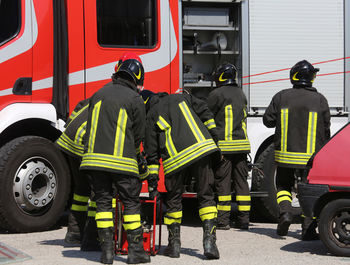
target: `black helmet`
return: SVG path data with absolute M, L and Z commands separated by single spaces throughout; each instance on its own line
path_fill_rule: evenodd
M 216 84 L 217 88 L 218 87 L 225 85 L 229 85 L 230 84 L 237 85 L 237 80 L 236 82 L 237 74 L 237 70 L 235 66 L 233 64 L 229 63 L 223 63 L 217 67 L 214 73 L 214 80 Z
M 123 75 L 124 73 L 128 74 L 138 87 L 139 86 L 143 86 L 144 78 L 144 69 L 142 65 L 138 60 L 134 59 L 128 59 L 124 61 L 118 66 L 118 67 L 115 74 L 116 76 Z
M 150 99 L 155 95 L 157 94 L 149 90 L 142 90 L 140 93 L 141 96 L 144 102 L 146 109 L 146 114 L 149 111 L 150 107 Z
M 314 80 L 316 76 L 316 74 L 319 70 L 319 68 L 314 68 L 308 61 L 304 60 L 297 63 L 291 68 L 290 73 L 290 80 L 293 85 L 305 87 L 311 87 Z

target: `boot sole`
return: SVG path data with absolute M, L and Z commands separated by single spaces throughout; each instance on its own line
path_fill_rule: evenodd
M 216 255 L 211 253 L 204 253 L 205 256 L 209 259 L 219 259 L 219 256 Z
M 128 264 L 135 264 L 146 263 L 150 263 L 150 257 L 149 259 L 145 260 L 147 259 L 143 260 L 129 260 L 128 258 L 127 263 Z

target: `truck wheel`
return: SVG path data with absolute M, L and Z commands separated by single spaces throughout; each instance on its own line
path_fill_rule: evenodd
M 320 237 L 322 241 L 326 246 L 330 252 L 336 255 L 341 256 L 346 256 L 350 257 L 350 199 L 337 199 L 327 204 L 322 210 L 320 215 L 319 228 Z
M 252 191 L 265 192 L 269 193 L 267 197 L 256 197 L 252 199 L 252 208 L 257 211 L 260 216 L 272 222 L 278 222 L 279 214 L 279 209 L 276 198 L 276 172 L 277 166 L 274 159 L 274 144 L 272 143 L 261 153 L 257 159 L 255 164 L 259 165 L 258 166 L 259 170 L 253 170 L 252 177 Z M 292 191 L 292 195 L 293 199 L 292 203 L 293 209 L 293 215 L 296 219 L 300 218 L 301 210 L 299 203 L 296 197 L 296 193 Z M 262 175 L 259 171 L 263 172 Z
M 55 224 L 64 211 L 70 191 L 70 174 L 64 157 L 60 151 L 56 148 L 52 142 L 44 138 L 33 136 L 23 136 L 15 139 L 3 146 L 0 150 L 0 226 L 3 228 L 13 232 L 27 232 L 47 230 Z

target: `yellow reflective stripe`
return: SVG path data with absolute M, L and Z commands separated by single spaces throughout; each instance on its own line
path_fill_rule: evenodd
M 114 225 L 113 221 L 96 221 L 97 228 L 106 228 L 113 227 Z
M 89 104 L 88 104 L 82 108 L 77 112 L 73 111 L 69 118 L 70 118 L 70 121 L 66 128 L 68 128 L 70 124 L 71 124 L 73 120 L 77 118 L 83 111 L 89 107 Z
M 170 156 L 175 156 L 177 153 L 177 151 L 173 142 L 171 134 L 171 127 L 162 116 L 159 116 L 159 120 L 158 120 L 157 124 L 161 130 L 165 131 L 166 141 L 166 147 L 168 152 Z
M 126 215 L 122 216 L 124 217 L 124 222 L 134 222 L 139 221 L 141 220 L 140 215 L 141 214 L 136 214 L 132 215 Z
M 182 219 L 181 221 L 181 218 L 176 218 L 178 219 L 164 217 L 164 224 L 169 225 L 171 225 L 173 223 L 181 223 Z
M 249 195 L 237 195 L 236 198 L 237 201 L 251 201 L 251 196 Z
M 83 159 L 81 164 L 81 168 L 86 167 L 100 167 L 109 168 L 122 171 L 127 171 L 133 173 L 137 176 L 139 174 L 137 162 L 135 159 L 133 159 L 125 157 L 117 157 L 112 155 L 93 153 L 88 153 L 84 154 Z
M 87 121 L 85 121 L 78 129 L 75 136 L 75 140 L 74 140 L 76 144 L 82 145 L 83 143 L 83 138 L 86 132 L 86 127 Z
M 96 211 L 88 211 L 88 217 L 95 217 L 96 215 Z
M 292 202 L 292 199 L 290 197 L 286 196 L 282 196 L 278 198 L 277 197 L 277 202 L 278 204 L 283 201 L 288 201 Z
M 231 205 L 217 205 L 217 210 L 222 211 L 231 211 Z
M 101 107 L 102 101 L 98 101 L 94 106 L 92 113 L 91 124 L 89 141 L 88 150 L 89 154 L 91 152 L 93 152 L 94 148 L 95 140 L 97 129 L 98 122 L 99 118 L 100 109 Z
M 287 141 L 288 123 L 288 116 L 289 110 L 287 109 L 281 109 L 281 151 L 283 152 L 287 152 Z
M 191 161 L 204 154 L 212 150 L 217 149 L 217 147 L 213 140 L 211 139 L 201 142 L 196 142 L 198 143 L 192 145 L 178 153 L 175 157 L 171 157 L 163 161 L 163 166 L 165 176 L 166 175 L 179 168 Z
M 215 219 L 213 218 L 217 218 L 217 213 L 210 213 L 206 214 L 200 216 L 201 221 Z
M 197 140 L 197 142 L 200 142 L 205 140 L 204 136 L 203 135 L 193 117 L 190 110 L 184 100 L 183 102 L 179 103 L 179 106 L 188 124 L 193 134 Z
M 317 112 L 309 112 L 308 128 L 307 145 L 307 153 L 310 154 L 314 153 L 315 151 L 316 136 L 317 122 Z
M 225 140 L 228 141 L 232 140 L 232 133 L 233 127 L 232 129 L 233 123 L 233 114 L 232 105 L 228 105 L 226 106 L 225 107 Z
M 292 194 L 290 192 L 283 190 L 278 192 L 277 193 L 277 197 L 284 196 L 282 195 L 292 197 Z
M 89 207 L 93 207 L 96 208 L 97 206 L 96 207 L 96 202 L 94 201 L 90 201 L 89 203 Z
M 250 211 L 251 206 L 249 205 L 238 205 L 238 210 L 241 211 Z
M 87 196 L 83 196 L 76 194 L 73 195 L 73 200 L 81 202 L 86 202 L 86 204 L 89 200 L 89 197 Z
M 149 172 L 149 174 L 157 174 L 158 176 L 159 172 L 159 165 L 150 165 L 148 166 Z
M 148 177 L 150 173 L 148 167 L 147 170 L 145 173 L 140 174 L 140 179 L 142 180 Z
M 139 222 L 134 222 L 132 223 L 123 223 L 123 226 L 125 230 L 133 230 L 138 228 L 141 227 L 141 223 Z
M 217 209 L 216 206 L 207 206 L 209 207 L 204 207 L 200 209 L 199 210 L 199 215 L 203 215 L 209 213 L 217 213 Z
M 209 130 L 216 127 L 216 124 L 214 119 L 210 119 L 205 122 L 204 123 L 204 124 Z
M 218 196 L 218 201 L 231 201 L 232 200 L 232 196 L 230 195 L 226 195 L 224 196 Z
M 74 204 L 72 204 L 71 209 L 73 211 L 82 211 L 86 212 L 88 210 L 88 206 L 87 205 L 85 206 L 78 205 Z
M 248 138 L 247 135 L 247 130 L 246 119 L 247 115 L 246 113 L 246 109 L 243 109 L 244 116 L 241 125 L 242 123 L 242 128 L 244 132 L 246 140 Z
M 96 220 L 101 219 L 113 219 L 113 213 L 111 212 L 99 212 L 97 213 L 96 214 L 96 218 L 95 218 Z
M 79 155 L 77 156 L 82 156 L 84 152 L 84 147 L 83 145 L 79 145 L 75 143 L 63 132 L 60 137 L 56 142 L 59 145 L 63 148 L 74 154 Z
M 275 150 L 275 161 L 278 162 L 284 163 L 295 164 L 306 165 L 312 154 L 301 153 L 293 152 L 282 152 L 278 150 Z
M 124 146 L 125 136 L 126 127 L 127 119 L 127 113 L 125 109 L 121 108 L 119 112 L 117 123 L 117 127 L 116 132 L 114 150 L 114 156 L 118 156 L 118 157 L 123 155 Z
M 166 213 L 166 216 L 171 217 L 177 219 L 177 218 L 181 218 L 182 216 L 182 211 L 180 211 L 176 212 Z
M 243 139 L 245 140 L 222 140 L 218 141 L 218 146 L 221 150 L 222 151 L 250 151 L 251 148 L 250 143 L 248 139 Z
M 114 197 L 112 200 L 112 208 L 116 208 L 116 200 Z

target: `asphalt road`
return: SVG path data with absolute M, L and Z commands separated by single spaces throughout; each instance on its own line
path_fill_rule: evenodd
M 190 224 L 183 225 L 181 236 L 182 244 L 181 257 L 178 259 L 172 259 L 159 254 L 150 258 L 153 264 L 227 264 L 268 264 L 272 265 L 277 264 L 315 264 L 319 265 L 328 264 L 350 264 L 350 258 L 340 257 L 336 257 L 329 254 L 321 241 L 316 241 L 306 242 L 300 241 L 300 224 L 292 224 L 288 237 L 280 237 L 276 235 L 276 224 L 262 223 L 252 223 L 249 231 L 243 231 L 232 228 L 227 231 L 217 231 L 217 242 L 221 257 L 220 260 L 209 261 L 204 258 L 202 246 L 202 229 L 199 222 L 195 221 Z M 34 265 L 69 264 L 75 265 L 84 264 L 99 264 L 100 252 L 81 252 L 78 247 L 69 246 L 63 241 L 66 231 L 66 226 L 61 226 L 53 230 L 45 232 L 24 234 L 9 234 L 5 232 L 0 232 L 0 242 L 23 252 L 32 258 L 25 261 L 15 263 L 15 264 Z M 163 234 L 161 252 L 167 244 L 167 232 L 164 225 L 162 229 Z M 119 264 L 126 263 L 126 256 L 116 256 L 113 264 Z

